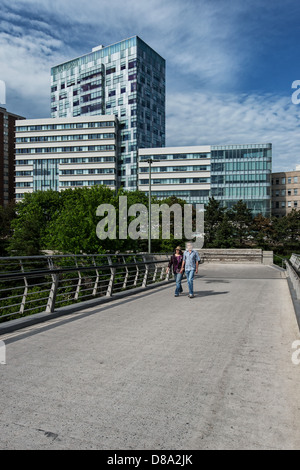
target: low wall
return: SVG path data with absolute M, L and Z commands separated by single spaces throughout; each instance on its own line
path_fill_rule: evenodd
M 244 263 L 265 264 L 269 265 L 273 264 L 273 251 L 264 251 L 260 249 L 198 249 L 201 258 L 201 262 L 208 263 Z

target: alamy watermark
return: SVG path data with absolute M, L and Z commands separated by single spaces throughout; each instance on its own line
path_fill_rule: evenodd
M 292 344 L 292 349 L 297 349 L 293 352 L 292 357 L 292 363 L 295 365 L 299 365 L 300 363 L 300 340 L 295 340 Z
M 4 81 L 2 80 L 0 80 L 0 105 L 5 105 L 6 103 L 6 85 Z
M 111 204 L 102 204 L 97 208 L 96 215 L 103 218 L 97 225 L 96 231 L 97 237 L 101 240 L 109 239 L 113 240 L 118 238 L 125 240 L 129 237 L 134 240 L 143 239 L 160 239 L 171 239 L 171 222 L 173 218 L 173 235 L 175 239 L 183 239 L 183 234 L 186 239 L 193 240 L 197 249 L 202 248 L 204 243 L 204 204 L 197 204 L 194 208 L 192 204 L 184 204 L 184 207 L 177 203 L 170 206 L 166 204 L 151 204 L 151 214 L 149 214 L 148 209 L 144 204 L 137 203 L 128 207 L 127 196 L 119 196 L 118 235 L 117 232 L 117 212 L 115 207 Z M 128 218 L 131 219 L 128 225 Z
M 300 103 L 300 80 L 295 80 L 294 82 L 293 80 L 292 86 L 291 88 L 296 90 L 292 93 L 292 95 L 291 99 L 293 104 L 297 104 L 296 105 Z
M 0 341 L 0 365 L 5 365 L 6 363 L 6 346 L 4 342 L 5 341 Z

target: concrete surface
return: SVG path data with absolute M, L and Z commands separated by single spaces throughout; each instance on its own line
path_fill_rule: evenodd
M 183 296 L 174 298 L 174 284 L 76 313 L 0 337 L 6 344 L 6 365 L 0 365 L 0 449 L 98 449 L 131 450 L 260 449 L 300 449 L 300 366 L 292 363 L 292 343 L 300 338 L 298 327 L 287 281 L 279 268 L 261 265 L 231 265 L 203 264 L 195 281 L 195 299 L 188 299 L 186 282 Z

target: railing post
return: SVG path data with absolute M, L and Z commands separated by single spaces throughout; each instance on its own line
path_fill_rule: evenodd
M 145 264 L 145 272 L 142 284 L 142 287 L 146 287 L 147 286 L 147 282 L 149 271 L 149 266 L 150 265 L 146 264 L 147 260 L 145 255 L 143 255 L 143 260 Z
M 126 289 L 129 273 L 128 267 L 127 267 L 125 258 L 123 255 L 122 257 L 125 267 L 126 273 L 123 284 L 123 289 Z
M 59 282 L 59 275 L 57 274 L 51 274 L 52 279 L 52 283 L 50 288 L 48 300 L 46 308 L 46 313 L 50 313 L 54 312 L 57 293 Z M 48 260 L 49 269 L 53 269 L 53 267 L 54 267 L 52 258 L 48 258 L 47 260 Z
M 137 285 L 137 283 L 139 275 L 139 268 L 137 264 L 136 258 L 134 256 L 134 261 L 136 264 L 136 273 L 133 285 L 136 287 Z
M 110 269 L 111 273 L 111 275 L 108 286 L 106 294 L 106 296 L 112 296 L 114 283 L 116 269 L 111 267 Z M 111 266 L 113 264 L 110 256 L 107 256 L 109 265 Z
M 22 314 L 24 313 L 26 300 L 28 293 L 28 282 L 26 276 L 24 276 L 24 283 L 25 287 L 24 290 L 20 307 L 20 309 L 19 313 Z M 21 259 L 20 261 L 21 271 L 24 272 L 24 267 Z
M 99 279 L 99 272 L 97 268 L 95 269 L 96 273 L 96 279 L 95 281 L 92 295 L 95 296 L 96 296 L 98 287 Z M 92 258 L 94 266 L 96 266 L 96 263 L 94 255 Z
M 82 272 L 78 271 L 78 281 L 74 297 L 75 300 L 78 300 L 79 296 L 80 289 L 82 281 L 82 278 L 81 273 Z M 78 266 L 78 264 L 76 256 L 75 258 L 75 264 L 77 268 Z

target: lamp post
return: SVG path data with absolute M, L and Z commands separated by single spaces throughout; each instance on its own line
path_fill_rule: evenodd
M 148 201 L 149 199 L 148 208 L 148 253 L 151 254 L 151 165 L 153 161 L 152 159 L 148 159 L 147 161 L 149 164 L 149 182 Z

